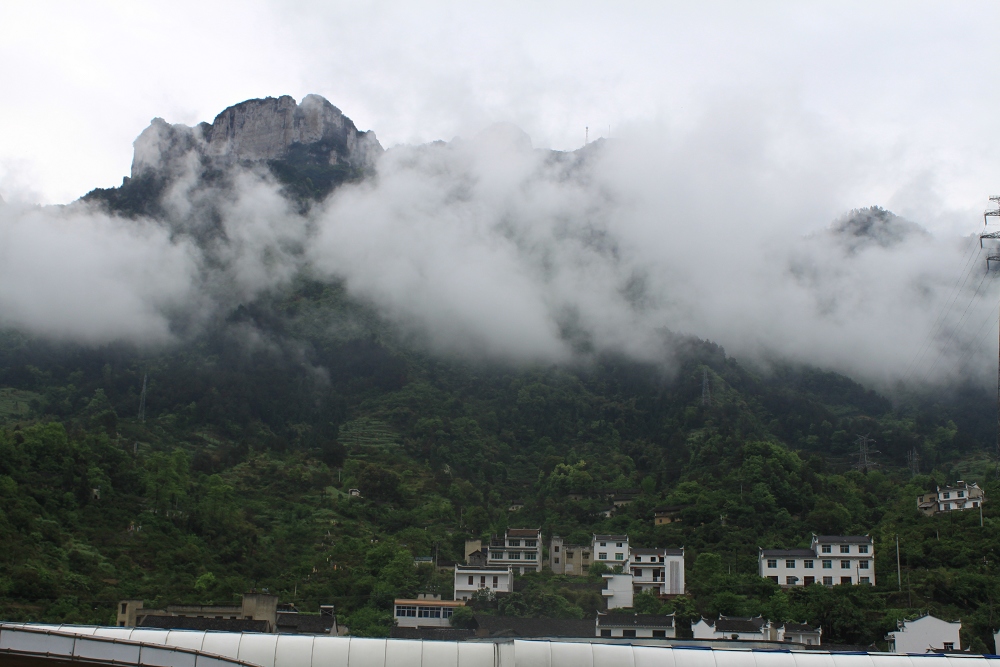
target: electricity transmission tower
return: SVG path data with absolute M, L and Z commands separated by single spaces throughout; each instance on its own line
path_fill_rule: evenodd
M 919 474 L 919 463 L 920 457 L 915 447 L 909 452 L 907 454 L 907 461 L 912 477 L 914 477 Z
M 995 476 L 1000 478 L 1000 338 L 998 338 L 997 392 L 997 421 L 995 451 L 996 463 Z M 1000 240 L 1000 231 L 988 232 L 988 217 L 1000 217 L 1000 195 L 988 197 L 990 201 L 997 204 L 997 208 L 984 211 L 984 231 L 980 234 L 981 248 L 985 239 Z M 987 249 L 987 272 L 991 269 L 990 261 L 1000 261 L 1000 246 L 995 246 Z
M 871 460 L 870 456 L 881 452 L 869 447 L 870 444 L 874 444 L 875 440 L 868 437 L 868 434 L 858 436 L 856 442 L 859 446 L 859 454 L 858 463 L 854 466 L 859 470 L 866 473 L 880 466 L 879 464 Z
M 146 390 L 147 384 L 147 376 L 148 375 L 144 374 L 143 383 L 140 398 L 140 404 L 139 409 L 138 418 L 141 423 L 144 423 L 145 417 Z
M 702 406 L 710 406 L 711 402 L 710 387 L 708 372 L 708 368 L 703 368 L 702 397 Z

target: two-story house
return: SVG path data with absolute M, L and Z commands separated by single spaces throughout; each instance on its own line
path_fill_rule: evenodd
M 627 535 L 605 535 L 593 534 L 592 549 L 594 562 L 601 562 L 610 568 L 620 566 L 625 570 L 629 560 L 629 539 Z
M 829 586 L 841 584 L 875 584 L 874 557 L 873 542 L 869 536 L 819 536 L 813 535 L 809 549 L 759 549 L 759 575 L 770 579 L 783 587 L 808 585 L 817 583 Z
M 684 571 L 684 550 L 663 548 L 632 548 L 626 571 L 632 575 L 634 593 L 651 592 L 657 595 L 680 595 L 685 592 Z
M 985 500 L 983 490 L 974 482 L 970 484 L 960 480 L 954 486 L 936 487 L 936 492 L 929 492 L 918 496 L 917 501 L 918 509 L 926 515 L 932 515 L 939 512 L 974 509 L 979 509 Z
M 513 569 L 509 566 L 467 565 L 469 566 L 456 565 L 454 577 L 454 600 L 468 601 L 478 590 L 486 590 L 494 593 L 509 593 L 513 591 Z
M 510 567 L 515 574 L 540 571 L 542 567 L 542 541 L 541 528 L 536 529 L 508 529 L 503 536 L 492 535 L 488 549 L 487 566 L 497 566 Z
M 567 544 L 561 536 L 553 536 L 550 542 L 549 557 L 550 567 L 555 574 L 563 574 L 575 576 L 586 575 L 593 561 L 591 544 L 581 545 Z

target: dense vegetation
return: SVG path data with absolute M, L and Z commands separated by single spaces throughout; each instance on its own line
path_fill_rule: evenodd
M 995 603 L 1000 603 L 1000 513 L 990 501 L 983 513 L 927 517 L 916 512 L 916 494 L 957 479 L 981 482 L 990 498 L 1000 498 L 988 453 L 993 436 L 990 397 L 970 389 L 898 405 L 840 375 L 803 367 L 742 365 L 713 343 L 664 334 L 662 363 L 652 365 L 609 354 L 565 366 L 514 365 L 428 355 L 336 285 L 302 278 L 286 289 L 236 307 L 198 335 L 155 351 L 121 344 L 95 347 L 51 343 L 13 331 L 0 333 L 0 618 L 112 623 L 117 600 L 137 596 L 152 606 L 181 601 L 232 601 L 249 589 L 266 589 L 307 610 L 332 602 L 354 634 L 386 634 L 392 598 L 426 591 L 451 596 L 451 576 L 413 565 L 414 555 L 460 561 L 465 539 L 524 525 L 584 543 L 592 532 L 627 532 L 636 546 L 686 547 L 689 595 L 664 604 L 646 595 L 636 599 L 637 610 L 695 619 L 698 615 L 751 614 L 822 624 L 825 642 L 867 644 L 880 640 L 896 619 L 926 611 L 963 622 L 964 643 L 976 650 L 992 649 Z M 757 576 L 757 547 L 806 547 L 812 533 L 871 533 L 876 543 L 876 587 L 815 586 L 786 591 Z M 499 614 L 589 618 L 600 606 L 595 580 L 542 574 L 520 577 L 516 593 L 503 600 L 477 600 L 477 609 Z M 146 212 L 155 181 L 92 195 L 126 213 Z M 855 438 L 862 433 L 878 441 L 880 470 L 854 470 Z M 605 518 L 608 493 L 638 488 L 638 499 Z M 293 191 L 304 197 L 349 175 L 321 174 Z M 652 510 L 661 505 L 679 506 L 681 521 L 654 528 Z M 923 474 L 912 475 L 905 460 L 917 451 Z M 712 401 L 702 404 L 702 382 L 707 371 Z M 144 377 L 147 387 L 143 418 L 139 415 Z M 900 545 L 901 577 L 896 572 L 896 538 Z

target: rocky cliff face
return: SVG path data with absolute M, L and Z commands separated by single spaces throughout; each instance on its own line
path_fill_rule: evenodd
M 372 131 L 362 132 L 336 107 L 319 95 L 307 95 L 300 105 L 290 96 L 249 100 L 228 108 L 219 114 L 212 124 L 203 123 L 194 128 L 182 125 L 172 125 L 157 117 L 134 143 L 134 157 L 131 171 L 134 178 L 151 169 L 159 170 L 182 166 L 178 162 L 186 162 L 195 157 L 221 166 L 242 162 L 264 162 L 287 160 L 292 162 L 332 165 L 365 172 L 372 170 L 383 149 Z

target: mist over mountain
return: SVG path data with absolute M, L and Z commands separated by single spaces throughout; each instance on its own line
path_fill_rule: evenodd
M 512 125 L 492 127 L 471 138 L 383 150 L 372 131 L 362 132 L 330 102 L 311 94 L 299 104 L 289 97 L 248 100 L 193 128 L 156 119 L 136 140 L 131 174 L 119 188 L 95 190 L 71 206 L 43 208 L 8 205 L 0 208 L 0 230 L 10 257 L 0 297 L 0 323 L 61 340 L 159 342 L 182 340 L 300 274 L 339 283 L 420 345 L 440 353 L 514 361 L 579 361 L 606 351 L 660 364 L 669 357 L 662 332 L 689 334 L 717 341 L 741 358 L 818 364 L 887 388 L 904 376 L 917 382 L 988 381 L 987 348 L 977 349 L 992 306 L 978 280 L 967 281 L 956 298 L 955 288 L 969 240 L 939 238 L 877 206 L 853 211 L 830 223 L 816 220 L 809 201 L 818 186 L 813 175 L 775 162 L 766 146 L 782 138 L 773 127 L 749 125 L 744 132 L 759 133 L 758 150 L 743 151 L 736 164 L 728 146 L 707 141 L 700 129 L 666 135 L 656 130 L 593 143 L 571 153 L 532 148 L 530 138 Z M 961 326 L 941 327 L 941 312 L 968 303 Z M 716 192 L 730 192 L 740 203 L 737 210 L 720 204 Z M 38 308 L 38 304 L 60 303 L 71 293 L 74 308 Z M 913 370 L 914 360 L 929 346 L 931 360 Z M 14 281 L 15 270 L 38 279 Z

